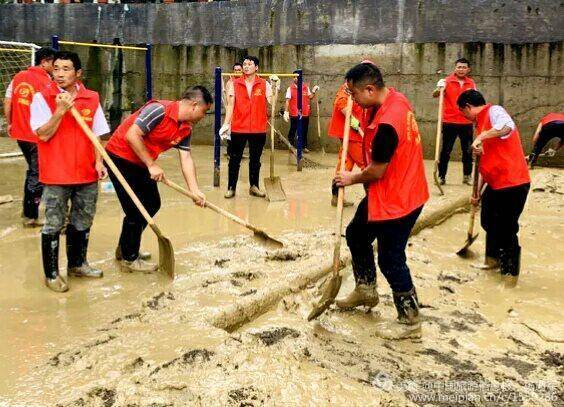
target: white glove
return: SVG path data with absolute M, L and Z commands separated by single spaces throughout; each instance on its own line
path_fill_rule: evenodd
M 548 157 L 554 157 L 556 154 L 556 150 L 552 148 L 550 148 L 546 150 L 545 155 Z
M 230 124 L 226 123 L 225 122 L 221 128 L 220 127 L 219 134 L 221 139 L 224 140 L 231 140 L 231 128 Z
M 437 88 L 445 88 L 446 86 L 446 80 L 444 79 L 440 79 L 437 83 Z
M 275 83 L 275 84 L 277 91 L 280 91 L 281 87 L 280 80 L 278 76 L 276 75 L 270 75 L 269 78 L 270 81 Z
M 285 122 L 289 122 L 290 116 L 288 111 L 284 111 L 283 118 Z
M 314 94 L 319 90 L 319 86 L 317 85 L 315 85 L 312 89 L 312 93 L 314 93 Z

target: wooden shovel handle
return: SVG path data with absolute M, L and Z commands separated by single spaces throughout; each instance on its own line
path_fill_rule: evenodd
M 275 137 L 274 132 L 275 114 L 276 104 L 278 96 L 278 85 L 275 81 L 271 81 L 273 82 L 273 94 L 271 102 L 271 124 L 270 141 L 271 145 L 270 164 L 270 176 L 271 180 L 275 176 L 274 171 L 274 165 Z
M 101 155 L 123 187 L 149 225 L 154 225 L 154 221 L 127 182 L 120 171 L 109 156 L 104 148 L 101 144 L 98 138 L 88 126 L 80 114 L 75 107 L 71 107 L 71 113 L 77 122 L 96 149 Z
M 480 156 L 477 156 L 475 160 L 473 176 L 473 180 L 472 197 L 477 198 L 479 197 L 479 192 L 478 188 L 479 180 L 479 171 L 478 169 L 480 160 Z M 470 218 L 468 234 L 471 236 L 473 232 L 475 220 L 475 215 L 477 211 L 477 205 L 472 204 L 470 210 Z
M 438 109 L 437 128 L 436 132 L 435 155 L 435 163 L 438 163 L 439 159 L 440 149 L 441 145 L 442 127 L 442 120 L 444 100 L 444 87 L 439 87 L 439 105 Z

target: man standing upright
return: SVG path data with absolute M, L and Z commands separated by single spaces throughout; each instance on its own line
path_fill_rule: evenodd
M 272 91 L 270 83 L 258 76 L 259 60 L 253 56 L 246 56 L 243 62 L 243 76 L 233 80 L 233 85 L 229 90 L 228 95 L 227 110 L 224 123 L 220 130 L 220 135 L 225 135 L 231 133 L 231 147 L 229 164 L 228 189 L 225 195 L 227 199 L 234 197 L 238 180 L 240 165 L 245 145 L 249 142 L 249 171 L 250 195 L 258 197 L 266 197 L 265 193 L 259 188 L 259 184 L 262 152 L 266 141 L 267 121 L 267 102 L 271 104 Z M 271 80 L 279 80 L 273 74 Z
M 298 97 L 297 78 L 294 78 L 293 82 L 287 89 L 285 97 L 286 101 L 285 103 L 284 120 L 291 123 L 288 135 L 288 139 L 293 146 L 297 145 L 296 135 L 298 124 Z M 307 140 L 309 124 L 309 118 L 311 109 L 310 104 L 310 100 L 314 98 L 320 86 L 315 85 L 310 91 L 309 84 L 304 83 L 302 87 L 302 129 L 303 141 L 302 145 L 304 153 L 309 153 Z
M 437 82 L 437 88 L 433 93 L 433 97 L 438 97 L 440 92 L 440 88 L 444 88 L 444 101 L 442 121 L 442 134 L 443 138 L 438 167 L 439 176 L 441 185 L 446 184 L 446 176 L 451 153 L 457 137 L 460 138 L 463 168 L 463 184 L 471 185 L 472 159 L 472 155 L 470 149 L 472 143 L 473 131 L 473 124 L 463 116 L 460 112 L 457 105 L 457 100 L 460 94 L 469 89 L 476 89 L 476 85 L 472 79 L 468 77 L 471 70 L 468 59 L 460 58 L 455 63 L 455 68 L 453 73 Z
M 69 110 L 74 106 L 94 133 L 99 136 L 109 133 L 110 129 L 100 105 L 98 93 L 85 88 L 81 81 L 82 71 L 81 62 L 77 54 L 72 52 L 56 52 L 54 59 L 54 81 L 42 90 L 34 95 L 31 107 L 30 126 L 39 138 L 38 145 L 40 181 L 44 184 L 43 200 L 45 204 L 45 212 L 46 220 L 42 230 L 41 239 L 42 254 L 46 285 L 55 292 L 63 292 L 68 290 L 68 282 L 61 278 L 58 267 L 59 245 L 59 237 L 67 215 L 68 201 L 71 200 L 70 221 L 66 230 L 66 246 L 68 266 L 68 275 L 98 278 L 102 277 L 102 271 L 91 267 L 87 261 L 87 252 L 90 228 L 95 214 L 98 191 L 98 179 L 107 177 L 107 172 L 99 155 Z
M 39 209 L 43 188 L 39 180 L 37 145 L 37 136 L 30 127 L 30 107 L 34 94 L 40 91 L 51 82 L 51 73 L 53 69 L 53 58 L 56 52 L 50 48 L 40 48 L 35 55 L 35 65 L 16 74 L 9 85 L 4 102 L 4 111 L 8 127 L 8 132 L 11 138 L 15 139 L 25 158 L 28 166 L 24 186 L 23 208 L 22 215 L 24 227 L 42 226 L 38 220 L 39 214 Z
M 339 187 L 363 183 L 367 194 L 360 203 L 353 219 L 346 229 L 346 238 L 352 257 L 352 264 L 356 287 L 345 299 L 336 301 L 337 306 L 344 309 L 362 306 L 375 307 L 379 301 L 377 290 L 373 243 L 377 239 L 378 264 L 382 273 L 391 287 L 398 316 L 398 322 L 409 326 L 408 334 L 419 329 L 419 305 L 417 296 L 406 260 L 405 250 L 410 233 L 429 195 L 425 174 L 420 134 L 411 105 L 403 94 L 392 88 L 386 87 L 380 70 L 373 63 L 360 63 L 346 73 L 347 86 L 355 101 L 363 108 L 367 108 L 366 119 L 363 124 L 364 136 L 363 144 L 365 167 L 361 172 L 340 171 L 335 178 L 335 184 Z

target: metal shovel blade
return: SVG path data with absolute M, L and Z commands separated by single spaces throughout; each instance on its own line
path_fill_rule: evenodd
M 280 177 L 275 176 L 273 177 L 264 178 L 264 182 L 267 199 L 271 202 L 280 202 L 286 200 L 286 196 L 282 186 Z
M 174 279 L 175 273 L 175 265 L 174 250 L 171 241 L 167 237 L 163 236 L 159 228 L 154 224 L 150 225 L 153 230 L 158 237 L 159 253 L 159 261 L 158 265 L 159 269 L 167 275 L 170 279 Z
M 476 239 L 477 238 L 479 234 L 477 234 L 473 236 L 469 234 L 466 241 L 464 246 L 460 250 L 456 252 L 457 255 L 461 257 L 467 257 L 468 255 L 469 248 Z
M 258 240 L 263 245 L 270 248 L 275 249 L 279 249 L 284 247 L 284 244 L 280 241 L 273 238 L 268 235 L 263 231 L 259 230 L 254 230 L 253 233 L 254 238 Z
M 320 299 L 317 304 L 310 312 L 308 316 L 307 320 L 310 321 L 316 318 L 321 315 L 324 311 L 328 309 L 330 305 L 334 302 L 337 295 L 340 289 L 342 281 L 342 275 L 334 273 L 331 278 L 327 280 L 325 284 L 323 293 Z

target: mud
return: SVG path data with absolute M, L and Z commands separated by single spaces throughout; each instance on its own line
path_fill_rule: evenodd
M 483 231 L 472 247 L 472 259 L 464 260 L 454 254 L 466 239 L 467 215 L 442 213 L 440 226 L 423 228 L 410 240 L 408 259 L 422 304 L 422 338 L 399 341 L 384 340 L 375 335 L 378 324 L 393 323 L 395 313 L 387 284 L 379 274 L 380 304 L 370 313 L 360 310 L 345 312 L 331 308 L 315 322 L 309 323 L 305 319 L 331 261 L 334 212 L 328 200 L 331 170 L 305 170 L 300 174 L 276 161 L 286 190 L 292 192 L 287 203 L 275 205 L 246 196 L 244 187 L 230 203 L 220 199 L 222 191 L 211 189 L 211 155 L 206 148 L 194 148 L 202 184 L 208 198 L 283 239 L 286 248 L 267 252 L 244 230 L 195 207 L 180 196 L 161 188 L 164 206 L 158 216 L 159 226 L 171 236 L 176 253 L 178 273 L 173 284 L 161 275 L 120 274 L 112 258 L 121 213 L 114 195 L 103 193 L 92 233 L 90 261 L 104 270 L 105 278 L 95 281 L 71 280 L 71 291 L 57 297 L 42 287 L 37 231 L 22 230 L 18 223 L 19 203 L 2 204 L 0 211 L 0 272 L 3 277 L 3 297 L 0 303 L 0 405 L 123 406 L 254 405 L 562 405 L 563 343 L 550 341 L 561 338 L 561 319 L 564 258 L 557 248 L 561 245 L 564 172 L 543 169 L 535 170 L 535 184 L 522 219 L 523 272 L 516 289 L 506 289 L 495 272 L 484 272 L 470 267 L 483 251 Z M 427 220 L 470 192 L 466 186 L 447 185 L 447 197 L 433 196 L 422 217 Z M 11 162 L 9 175 L 2 181 L 5 192 L 19 196 L 23 162 Z M 342 296 L 354 286 L 350 267 L 344 262 Z M 164 157 L 165 170 L 179 181 L 175 156 Z M 156 243 L 148 232 L 142 245 L 156 254 Z M 357 201 L 364 191 L 352 188 L 347 197 Z M 346 208 L 346 220 L 351 218 L 355 208 Z M 453 164 L 451 174 L 461 173 L 459 165 Z M 314 157 L 331 163 L 335 156 Z M 241 315 L 237 324 L 228 316 Z

